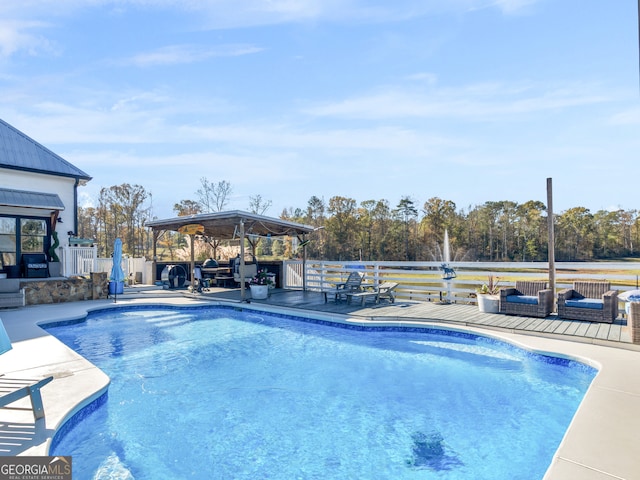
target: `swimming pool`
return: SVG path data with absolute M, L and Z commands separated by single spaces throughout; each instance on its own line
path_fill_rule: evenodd
M 234 478 L 501 479 L 541 479 L 596 371 L 577 362 L 534 354 L 486 337 L 444 330 L 406 331 L 399 329 L 353 331 L 280 316 L 222 308 L 135 308 L 93 313 L 81 324 L 47 328 L 50 332 L 104 370 L 112 379 L 108 401 L 55 441 L 51 454 L 73 455 L 74 479 L 107 478 L 166 479 L 193 478 Z

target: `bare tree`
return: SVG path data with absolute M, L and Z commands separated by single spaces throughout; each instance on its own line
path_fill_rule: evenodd
M 255 195 L 257 196 L 250 196 L 249 209 L 250 212 L 260 215 L 264 215 L 269 208 L 273 205 L 271 200 L 264 200 L 260 194 Z
M 199 202 L 202 208 L 203 213 L 221 212 L 229 201 L 229 197 L 232 192 L 231 183 L 225 180 L 220 181 L 216 184 L 209 182 L 205 176 L 200 179 L 201 184 L 201 188 L 195 191 L 199 198 Z

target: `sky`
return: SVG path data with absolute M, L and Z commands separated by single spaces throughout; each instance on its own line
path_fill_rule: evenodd
M 305 208 L 310 198 L 350 197 L 359 202 L 385 199 L 393 209 L 403 197 L 409 197 L 419 210 L 432 196 L 453 201 L 462 210 L 491 201 L 547 201 L 547 178 L 552 178 L 554 213 L 580 206 L 595 211 L 606 209 L 639 209 L 640 85 L 638 66 L 638 17 L 636 0 L 155 0 L 1 0 L 0 5 L 0 117 L 93 177 L 79 192 L 82 206 L 95 205 L 100 189 L 124 183 L 142 185 L 151 195 L 155 218 L 174 217 L 173 205 L 185 199 L 196 200 L 202 177 L 213 183 L 227 181 L 233 188 L 226 209 L 249 210 L 250 198 L 258 195 L 272 204 L 265 214 L 278 217 L 285 208 Z

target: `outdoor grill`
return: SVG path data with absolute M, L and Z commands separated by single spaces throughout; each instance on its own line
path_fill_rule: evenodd
M 182 266 L 178 265 L 167 265 L 161 273 L 161 280 L 165 288 L 179 288 L 184 286 L 186 279 L 186 271 Z

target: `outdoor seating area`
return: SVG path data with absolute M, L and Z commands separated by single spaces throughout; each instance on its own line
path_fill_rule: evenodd
M 611 283 L 604 281 L 574 281 L 572 288 L 567 288 L 560 290 L 555 298 L 546 281 L 517 281 L 514 287 L 503 287 L 500 292 L 499 312 L 505 314 L 544 318 L 554 313 L 554 299 L 557 298 L 557 319 L 576 320 L 590 322 L 613 323 L 619 315 L 619 300 L 626 300 L 626 298 L 619 298 L 618 291 L 611 288 Z
M 561 290 L 558 294 L 558 299 L 557 306 L 559 318 L 581 320 L 593 322 L 597 322 L 612 323 L 618 316 L 618 292 L 611 289 L 609 282 L 574 282 L 573 288 Z
M 619 297 L 618 291 L 612 288 L 610 282 L 605 280 L 593 280 L 575 281 L 569 284 L 573 288 L 566 288 L 567 282 L 555 290 L 550 287 L 547 279 L 521 280 L 514 280 L 513 284 L 501 287 L 492 297 L 496 303 L 492 312 L 508 315 L 535 318 L 546 318 L 551 316 L 558 320 L 576 320 L 588 322 L 611 323 L 620 317 L 625 320 L 625 309 L 618 303 L 624 301 L 630 302 L 635 297 L 627 299 L 625 295 L 637 291 L 627 291 Z M 331 300 L 336 304 L 344 300 L 346 304 L 357 304 L 363 307 L 368 303 L 377 304 L 384 300 L 394 303 L 397 298 L 424 301 L 436 301 L 431 298 L 425 299 L 415 285 L 387 280 L 383 277 L 363 269 L 350 270 L 335 275 L 348 275 L 346 279 L 333 277 L 334 283 L 327 286 L 327 277 L 323 278 L 319 290 L 325 303 Z M 456 298 L 453 303 L 475 303 L 476 298 L 480 302 L 480 296 L 465 296 L 458 290 Z M 480 304 L 480 312 L 485 311 Z
M 554 298 L 553 291 L 548 288 L 548 282 L 544 281 L 516 281 L 515 288 L 509 287 L 500 289 L 499 312 L 511 315 L 520 315 L 543 318 L 549 315 L 553 312 L 554 304 Z

